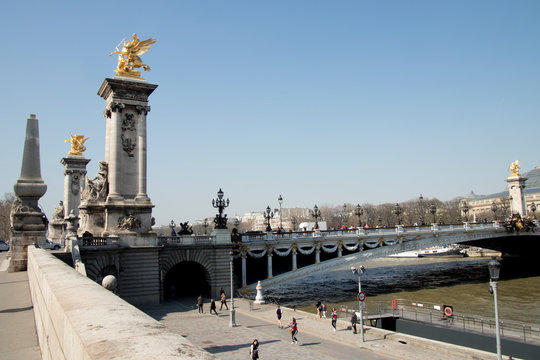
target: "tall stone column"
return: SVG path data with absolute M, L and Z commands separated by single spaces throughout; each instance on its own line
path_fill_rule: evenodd
M 518 174 L 519 175 L 511 176 L 505 180 L 508 184 L 509 195 L 511 199 L 510 201 L 511 209 L 511 213 L 514 214 L 518 213 L 522 217 L 527 216 L 527 211 L 526 204 L 524 198 L 524 193 L 525 183 L 527 179 Z
M 270 251 L 267 256 L 267 267 L 268 279 L 271 279 L 273 277 L 272 268 L 272 255 L 273 255 Z
M 243 260 L 241 261 L 242 267 L 242 287 L 248 286 L 247 285 L 247 266 L 246 262 L 247 254 L 243 253 L 241 259 Z
M 81 195 L 85 185 L 85 178 L 87 173 L 86 166 L 92 160 L 87 159 L 83 156 L 68 156 L 61 159 L 61 164 L 64 165 L 64 209 L 66 218 L 73 210 L 75 216 L 79 216 L 79 207 L 81 200 Z
M 295 248 L 293 248 L 291 252 L 292 252 L 292 270 L 295 271 L 297 270 L 297 249 Z
M 38 201 L 46 192 L 47 186 L 41 177 L 40 166 L 39 133 L 39 124 L 35 114 L 31 114 L 27 120 L 26 135 L 25 139 L 21 173 L 19 178 L 14 186 L 14 191 L 17 198 L 12 206 L 10 215 L 11 227 L 10 249 L 8 253 L 9 263 L 8 268 L 8 272 L 25 271 L 27 268 L 27 246 L 35 244 L 43 244 L 45 240 L 45 235 L 48 221 L 45 215 L 40 209 L 38 205 Z

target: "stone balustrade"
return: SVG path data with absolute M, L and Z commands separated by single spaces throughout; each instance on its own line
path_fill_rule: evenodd
M 76 359 L 85 360 L 112 359 L 148 360 L 153 359 L 215 359 L 214 356 L 195 346 L 177 334 L 170 331 L 164 326 L 91 280 L 81 275 L 43 249 L 28 247 L 28 276 L 33 305 L 37 331 L 42 358 L 48 360 Z

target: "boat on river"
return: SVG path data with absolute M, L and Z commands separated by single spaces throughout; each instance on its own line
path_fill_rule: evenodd
M 435 257 L 463 257 L 467 256 L 467 251 L 457 246 L 441 246 L 439 247 L 430 247 L 430 248 L 417 251 L 408 251 L 396 254 L 390 255 L 387 257 L 402 258 L 412 258 Z

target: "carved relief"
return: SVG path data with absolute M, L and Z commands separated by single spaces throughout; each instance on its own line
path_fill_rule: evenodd
M 125 131 L 136 131 L 135 124 L 134 114 L 130 113 L 126 113 L 125 115 L 125 119 L 123 119 L 122 124 L 122 130 Z
M 129 157 L 133 157 L 134 156 L 133 153 L 132 153 L 135 148 L 135 141 L 132 139 L 124 136 L 124 134 L 122 134 L 121 137 L 123 149 L 128 155 Z
M 75 174 L 72 176 L 71 187 L 71 191 L 73 195 L 78 195 L 80 190 L 80 178 L 79 174 Z
M 129 214 L 131 215 L 121 217 L 118 219 L 118 223 L 117 227 L 121 229 L 130 230 L 141 227 L 141 220 L 136 217 L 132 214 Z
M 125 104 L 121 103 L 113 102 L 111 102 L 110 106 L 110 110 L 113 112 L 117 112 L 117 110 L 120 114 L 125 107 Z
M 144 113 L 144 115 L 147 115 L 150 110 L 150 106 L 146 106 L 138 105 L 134 108 L 136 108 L 137 114 L 141 115 L 140 114 Z

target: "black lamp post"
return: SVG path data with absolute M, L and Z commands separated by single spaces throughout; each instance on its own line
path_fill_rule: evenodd
M 493 213 L 493 220 L 496 221 L 497 221 L 496 213 L 498 209 L 498 207 L 496 203 L 494 202 L 496 201 L 492 201 L 491 206 L 491 210 Z
M 281 193 L 278 198 L 278 202 L 280 207 L 279 209 L 280 219 L 280 229 L 283 229 L 282 220 L 282 206 L 281 208 L 283 200 L 283 199 L 281 195 Z
M 176 223 L 175 225 L 174 220 L 171 220 L 170 224 L 169 225 L 170 229 L 171 227 L 171 237 L 176 237 L 177 235 L 175 231 L 175 229 Z
M 467 214 L 469 211 L 469 206 L 467 202 L 468 201 L 463 201 L 462 204 L 462 210 L 465 216 L 465 222 L 468 222 L 468 218 Z
M 348 218 L 346 215 L 347 215 L 347 207 L 346 203 L 343 204 L 342 221 L 342 226 L 345 225 L 346 225 Z
M 208 218 L 205 218 L 203 222 L 204 232 L 205 236 L 207 233 L 207 229 L 209 225 L 208 220 Z
M 502 360 L 501 344 L 500 335 L 500 329 L 498 309 L 497 284 L 499 277 L 501 264 L 497 261 L 495 257 L 492 257 L 492 260 L 488 263 L 488 267 L 490 275 L 490 285 L 493 292 L 494 298 L 495 315 L 496 329 L 496 335 L 497 355 L 499 360 Z
M 311 209 L 311 214 L 314 218 L 315 220 L 315 224 L 314 228 L 315 230 L 319 229 L 318 220 L 318 219 L 321 215 L 321 213 L 317 205 L 315 205 L 313 209 L 312 211 Z
M 359 226 L 360 228 L 362 227 L 361 218 L 362 214 L 363 216 L 364 211 L 360 204 L 357 204 L 354 214 L 358 217 Z
M 420 211 L 421 215 L 419 221 L 420 219 L 420 225 L 423 225 L 424 223 L 424 216 L 425 212 L 424 205 L 424 199 L 422 194 L 420 194 L 419 197 Z
M 235 318 L 234 297 L 233 275 L 233 264 L 234 254 L 232 251 L 229 253 L 230 257 L 230 287 L 231 301 L 230 318 L 229 327 L 236 327 Z
M 266 210 L 263 214 L 264 217 L 267 222 L 266 231 L 267 232 L 271 232 L 272 230 L 271 226 L 270 225 L 270 219 L 273 218 L 274 214 L 274 212 L 272 212 L 270 207 L 268 205 L 266 209 Z
M 228 197 L 225 201 L 223 198 L 224 194 L 222 190 L 221 191 L 221 187 L 217 194 L 218 198 L 216 199 L 212 199 L 212 204 L 214 208 L 217 208 L 219 213 L 216 216 L 214 220 L 215 226 L 216 224 L 215 229 L 227 229 L 227 214 L 223 215 L 223 210 L 227 207 L 229 206 L 229 201 Z
M 401 220 L 400 216 L 402 213 L 403 212 L 401 207 L 400 207 L 399 203 L 396 203 L 394 211 L 393 211 L 394 213 L 397 217 L 398 221 L 398 225 L 401 225 Z
M 429 206 L 429 210 L 430 212 L 433 216 L 433 224 L 437 223 L 436 222 L 436 213 L 437 209 L 435 204 L 433 203 Z
M 532 202 L 530 206 L 530 210 L 534 213 L 533 214 L 534 219 L 536 219 L 536 213 L 535 215 L 536 210 L 536 206 L 534 202 Z

